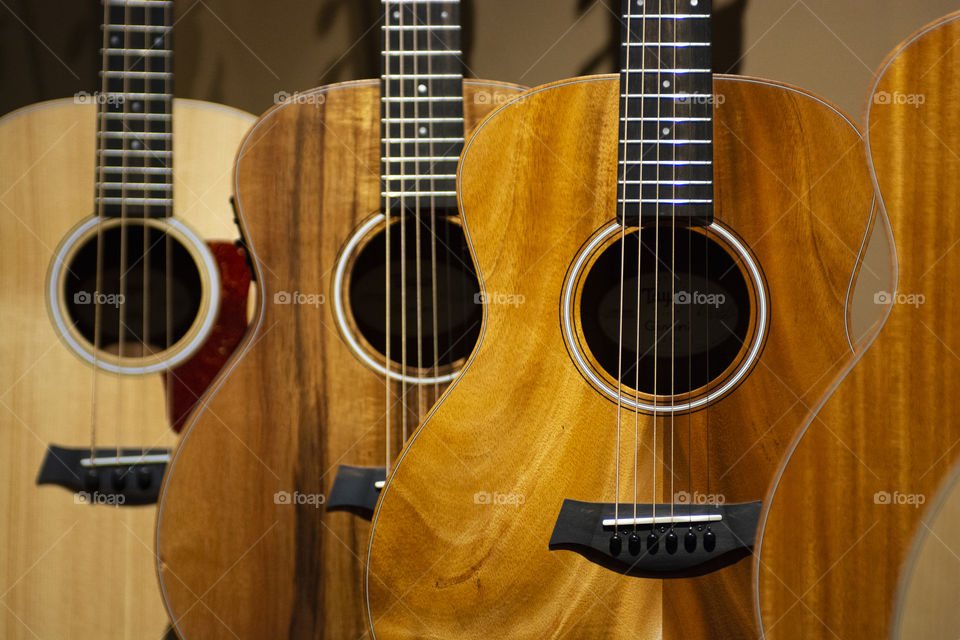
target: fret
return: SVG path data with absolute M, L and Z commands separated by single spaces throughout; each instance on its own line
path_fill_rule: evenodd
M 673 122 L 677 123 L 686 122 L 708 122 L 712 123 L 713 118 L 709 117 L 663 117 L 659 116 L 653 117 L 637 117 L 621 116 L 620 121 L 623 122 Z
M 636 20 L 653 19 L 708 19 L 712 17 L 710 14 L 681 14 L 676 13 L 672 14 L 623 14 L 622 19 L 632 21 Z
M 382 192 L 382 195 L 386 197 L 414 197 L 418 198 L 423 197 L 438 197 L 436 196 L 451 197 L 456 196 L 456 190 L 449 190 L 447 191 L 414 191 L 410 192 L 396 191 L 388 191 Z
M 459 30 L 461 29 L 460 25 L 389 25 L 381 27 L 382 30 L 391 31 L 448 31 Z
M 129 77 L 136 78 L 168 78 L 172 77 L 172 73 L 167 72 L 145 71 L 125 71 L 108 70 L 104 71 L 100 71 L 99 75 L 103 77 L 114 77 L 125 78 Z
M 463 122 L 463 118 L 451 117 L 428 117 L 417 118 L 387 117 L 381 118 L 381 122 L 395 124 L 420 123 L 428 123 L 432 122 L 439 123 L 457 123 L 459 124 Z
M 459 161 L 459 156 L 417 156 L 416 158 L 410 157 L 390 157 L 388 156 L 381 159 L 386 163 L 408 163 L 413 164 L 417 161 L 422 162 L 451 162 L 455 163 Z
M 642 69 L 621 69 L 620 73 L 643 74 L 683 74 L 712 73 L 711 69 L 690 68 L 686 69 L 682 68 L 673 69 L 667 68 L 646 68 Z
M 158 113 L 121 112 L 102 112 L 97 115 L 100 119 L 123 121 L 130 119 L 141 120 L 166 120 L 168 121 L 172 119 L 172 114 Z
M 173 28 L 163 25 L 151 25 L 129 24 L 105 24 L 101 26 L 101 30 L 107 30 L 105 31 L 116 30 L 134 32 L 168 32 Z
M 380 101 L 385 102 L 394 103 L 415 102 L 462 102 L 462 96 L 442 96 L 420 97 L 398 97 L 382 97 Z
M 159 139 L 172 140 L 172 133 L 168 132 L 158 132 L 136 131 L 125 130 L 123 131 L 102 131 L 98 134 L 101 138 L 120 139 L 132 138 L 137 139 L 143 138 L 150 139 Z
M 642 204 L 670 204 L 674 205 L 679 204 L 710 204 L 714 201 L 711 199 L 643 199 L 638 201 L 626 201 L 629 202 L 639 202 Z
M 139 190 L 147 191 L 150 190 L 172 190 L 172 185 L 168 183 L 141 183 L 119 182 L 97 182 L 96 186 L 106 189 L 116 189 Z
M 148 150 L 126 149 L 99 149 L 98 154 L 105 157 L 121 157 L 125 156 L 134 157 L 157 157 L 172 156 L 172 151 L 168 150 Z
M 695 185 L 713 185 L 712 181 L 706 180 L 694 181 L 696 180 L 624 180 L 624 184 L 658 185 L 688 186 Z
M 621 140 L 619 144 L 648 144 L 652 145 L 663 144 L 671 144 L 675 145 L 688 144 L 713 144 L 713 140 L 690 140 L 662 138 L 656 138 L 652 140 Z
M 150 206 L 161 205 L 172 205 L 172 198 L 154 198 L 132 197 L 98 197 L 96 198 L 101 204 L 113 205 L 134 204 Z
M 418 79 L 455 79 L 459 80 L 463 78 L 462 74 L 451 73 L 447 74 L 419 73 L 421 74 L 401 74 L 381 75 L 381 79 L 395 81 L 395 80 Z
M 153 56 L 164 57 L 168 57 L 172 55 L 172 51 L 163 49 L 148 49 L 106 48 L 104 49 L 100 49 L 100 54 L 115 55 Z
M 382 55 L 389 56 L 407 57 L 416 56 L 414 57 L 428 56 L 432 57 L 437 56 L 462 56 L 462 51 L 458 50 L 450 50 L 446 51 L 384 51 Z
M 117 6 L 122 7 L 129 6 L 152 7 L 163 7 L 170 6 L 173 4 L 172 0 L 105 0 L 105 4 L 112 6 Z
M 660 94 L 654 93 L 650 94 L 646 93 L 621 93 L 620 98 L 654 98 L 660 100 L 664 99 L 677 100 L 688 100 L 712 98 L 712 94 L 686 93 L 664 93 Z
M 672 42 L 650 43 L 635 43 L 627 42 L 622 45 L 628 47 L 661 48 L 677 48 L 700 47 L 711 47 L 713 43 L 707 42 Z
M 103 165 L 98 169 L 101 174 L 107 173 L 112 174 L 172 174 L 173 168 L 168 166 L 156 167 L 136 167 L 128 166 L 124 167 L 111 165 Z M 162 184 L 160 183 L 150 183 L 153 184 Z
M 463 142 L 465 138 L 461 137 L 435 138 L 422 137 L 420 138 L 382 138 L 381 142 L 401 144 L 414 143 L 434 143 L 439 142 L 444 143 Z
M 402 181 L 437 180 L 456 180 L 456 174 L 428 174 L 426 175 L 382 175 L 381 179 L 389 181 Z

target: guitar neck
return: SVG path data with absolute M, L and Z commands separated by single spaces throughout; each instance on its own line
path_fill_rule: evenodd
M 104 9 L 101 82 L 101 93 L 97 96 L 98 112 L 98 138 L 97 179 L 95 201 L 98 215 L 109 217 L 169 217 L 172 212 L 172 58 L 171 28 L 173 17 L 172 1 L 166 0 L 103 0 Z
M 392 212 L 443 209 L 456 210 L 455 178 L 457 163 L 464 141 L 463 76 L 459 1 L 411 0 L 386 0 L 383 36 L 381 91 L 382 137 L 381 153 L 383 210 Z
M 700 227 L 711 223 L 713 214 L 713 106 L 711 56 L 711 0 L 665 0 L 639 3 L 634 0 L 623 0 L 620 87 L 620 131 L 618 219 L 632 225 L 651 222 Z

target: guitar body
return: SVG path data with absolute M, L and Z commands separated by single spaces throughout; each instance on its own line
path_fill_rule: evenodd
M 749 638 L 758 636 L 749 555 L 712 572 L 666 579 L 625 575 L 570 549 L 550 549 L 551 537 L 564 500 L 634 503 L 634 411 L 623 411 L 625 447 L 617 448 L 617 404 L 596 390 L 570 356 L 562 325 L 564 282 L 585 242 L 616 219 L 619 81 L 614 77 L 589 77 L 546 85 L 503 107 L 480 126 L 462 156 L 460 176 L 461 211 L 484 291 L 515 294 L 523 304 L 487 306 L 481 340 L 466 367 L 412 437 L 381 496 L 372 529 L 367 578 L 370 623 L 376 638 Z M 852 365 L 856 347 L 849 341 L 848 299 L 862 244 L 872 220 L 872 193 L 857 129 L 833 108 L 807 94 L 775 83 L 717 76 L 714 131 L 715 219 L 738 235 L 760 265 L 768 294 L 770 324 L 757 363 L 737 388 L 703 410 L 676 416 L 676 449 L 671 452 L 671 418 L 657 418 L 658 440 L 649 411 L 638 416 L 639 501 L 669 506 L 679 491 L 720 494 L 728 504 L 764 500 L 780 459 L 811 405 Z M 660 460 L 674 459 L 675 484 L 649 460 L 653 449 Z M 621 456 L 620 491 L 617 495 L 616 455 Z M 709 445 L 708 474 L 701 464 Z
M 3 323 L 0 420 L 0 506 L 6 518 L 0 534 L 0 636 L 7 638 L 161 638 L 168 623 L 154 576 L 151 534 L 156 512 L 149 506 L 114 507 L 76 503 L 73 492 L 60 487 L 35 484 L 49 444 L 90 448 L 92 402 L 96 401 L 97 446 L 171 447 L 176 439 L 168 420 L 162 373 L 128 377 L 96 370 L 67 347 L 51 321 L 46 298 L 48 274 L 55 251 L 70 231 L 93 213 L 96 107 L 67 100 L 46 102 L 19 110 L 0 120 L 0 169 L 2 261 L 0 317 Z M 229 202 L 229 170 L 235 148 L 252 119 L 238 110 L 189 100 L 176 101 L 176 214 L 189 222 L 203 238 L 233 238 L 236 234 Z M 226 282 L 235 282 L 236 247 L 214 246 Z M 221 292 L 226 306 L 248 292 L 228 289 Z M 235 337 L 235 323 L 231 320 L 225 333 Z M 217 345 L 226 349 L 230 339 Z
M 955 246 L 960 238 L 960 187 L 955 178 L 960 168 L 960 118 L 955 107 L 960 90 L 960 14 L 954 14 L 923 29 L 894 51 L 880 70 L 868 107 L 868 145 L 877 187 L 890 222 L 899 265 L 896 293 L 877 300 L 891 308 L 884 329 L 856 368 L 814 418 L 786 464 L 771 503 L 758 577 L 768 638 L 801 636 L 805 638 L 861 637 L 879 638 L 954 637 L 957 629 L 943 624 L 956 616 L 956 570 L 951 538 L 937 538 L 935 520 L 948 498 L 950 485 L 955 482 L 960 432 L 956 387 L 960 380 L 960 332 L 956 320 L 960 305 L 955 292 L 960 282 L 960 257 Z M 842 533 L 831 534 L 829 544 L 798 547 L 783 528 L 799 506 L 822 523 L 843 521 Z M 933 574 L 921 550 L 927 545 L 945 553 L 945 559 Z M 827 469 L 830 489 L 811 492 L 808 488 L 822 482 Z M 947 618 L 937 614 L 938 604 L 948 609 Z
M 157 530 L 160 578 L 170 615 L 182 640 L 225 638 L 343 638 L 363 635 L 362 558 L 368 538 L 368 521 L 350 512 L 324 509 L 339 464 L 382 467 L 387 446 L 383 420 L 388 410 L 394 422 L 391 446 L 399 450 L 401 439 L 400 383 L 390 383 L 391 406 L 385 407 L 386 379 L 362 361 L 345 343 L 335 315 L 334 271 L 346 243 L 380 208 L 380 82 L 371 81 L 340 84 L 305 92 L 265 113 L 242 145 L 237 166 L 237 204 L 253 260 L 261 298 L 250 336 L 190 421 L 164 481 Z M 466 81 L 464 105 L 467 128 L 518 90 L 511 85 Z M 424 390 L 421 406 L 414 385 L 408 385 L 409 411 L 426 410 L 436 397 L 433 385 Z M 411 432 L 419 416 L 407 415 Z

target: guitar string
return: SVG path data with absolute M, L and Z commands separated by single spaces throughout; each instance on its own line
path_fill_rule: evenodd
M 127 138 L 128 122 L 125 99 L 121 127 L 121 154 L 122 172 L 120 214 L 121 212 L 120 233 L 120 263 L 118 307 L 118 357 L 121 363 L 125 355 L 125 334 L 127 257 L 127 201 L 128 195 L 127 182 L 128 158 L 130 157 Z M 121 391 L 122 373 L 116 372 L 115 377 L 118 391 L 115 433 L 117 439 L 115 455 L 120 456 L 121 426 L 124 406 L 123 401 L 124 395 Z M 127 51 L 131 48 L 129 27 L 124 28 L 124 44 L 122 85 L 125 96 L 130 94 L 129 76 L 126 72 L 129 63 Z M 131 24 L 130 5 L 124 4 L 124 23 L 127 27 Z
M 385 374 L 384 378 L 385 386 L 385 474 L 389 475 L 391 468 L 391 414 L 392 410 L 390 373 L 393 369 L 391 355 L 391 222 L 392 205 L 390 193 L 392 182 L 392 121 L 391 83 L 390 30 L 384 29 L 383 59 L 384 79 L 382 84 L 385 139 L 383 148 L 385 156 L 383 160 L 384 178 L 382 182 L 383 195 L 385 244 L 384 249 L 385 263 Z M 391 9 L 389 3 L 384 2 L 384 25 L 389 26 Z M 396 56 L 398 64 L 402 66 L 402 56 Z M 403 165 L 399 174 L 403 175 Z
M 408 362 L 407 343 L 407 296 L 406 292 L 407 284 L 406 221 L 407 214 L 406 205 L 406 191 L 401 184 L 400 193 L 400 259 L 401 281 L 400 293 L 401 297 L 400 311 L 401 329 L 401 444 L 406 441 L 407 433 L 407 366 Z M 406 55 L 401 55 L 399 84 L 401 120 L 405 120 L 406 114 L 405 83 L 403 77 L 406 70 L 405 65 Z M 403 36 L 404 28 L 404 3 L 398 3 L 398 50 L 405 51 L 405 44 Z M 400 175 L 406 175 L 406 168 L 407 148 L 405 138 L 400 137 L 400 154 L 402 161 L 403 171 Z
M 141 310 L 140 357 L 147 357 L 152 345 L 149 341 L 149 309 L 150 299 L 149 276 L 150 272 L 149 265 L 150 252 L 149 237 L 150 226 L 146 223 L 149 218 L 149 207 L 145 204 L 143 208 L 142 235 L 142 277 L 141 281 L 142 291 Z M 166 403 L 165 409 L 169 417 L 174 417 L 169 402 L 172 377 L 168 376 L 164 394 Z M 152 192 L 143 187 L 147 180 L 145 171 L 140 170 L 138 178 L 143 198 L 152 198 Z M 144 72 L 152 71 L 152 67 L 149 56 L 141 56 L 131 66 L 142 60 Z M 151 7 L 144 7 L 144 24 L 153 27 Z M 152 39 L 147 47 L 147 37 L 152 35 L 152 31 L 143 31 L 144 49 L 152 49 L 157 42 Z M 152 92 L 149 76 L 144 74 L 144 93 Z M 145 117 L 141 120 L 139 129 L 147 132 L 149 119 Z M 151 100 L 144 100 L 143 114 L 149 113 Z M 148 156 L 144 155 L 137 163 L 145 168 L 148 164 Z M 144 135 L 142 145 L 146 155 L 149 136 Z M 147 407 L 147 390 L 144 388 L 144 403 L 140 406 Z M 164 197 L 170 197 L 169 193 L 164 189 Z M 167 11 L 163 9 L 164 19 Z M 165 340 L 169 342 L 169 333 Z
M 422 352 L 423 344 L 422 305 L 421 244 L 421 198 L 422 194 L 420 186 L 420 100 L 414 100 L 415 152 L 415 167 L 414 174 L 417 178 L 414 188 L 415 206 L 415 248 L 416 306 L 417 378 L 421 377 L 423 369 Z M 421 80 L 419 76 L 419 56 L 420 45 L 418 31 L 415 27 L 411 32 L 414 52 L 413 60 L 414 64 L 413 81 L 416 85 L 414 92 L 415 97 L 428 91 L 427 86 L 430 80 Z M 423 415 L 423 397 L 424 385 L 417 383 L 416 387 L 417 399 L 417 422 Z M 422 22 L 417 13 L 417 5 L 413 4 L 413 25 L 417 25 Z M 420 92 L 421 84 L 427 91 Z M 429 2 L 426 7 L 429 16 Z
M 438 329 L 437 291 L 436 242 L 436 198 L 433 194 L 437 190 L 435 176 L 438 170 L 431 159 L 430 170 L 430 244 L 431 278 L 430 290 L 431 298 L 431 305 L 433 364 L 433 403 L 439 395 L 439 352 Z M 432 80 L 426 84 L 429 88 L 428 115 L 428 131 L 430 138 L 429 146 L 430 150 L 429 155 L 432 158 L 436 157 L 434 143 L 435 134 L 434 127 L 435 122 L 434 117 L 433 85 Z M 428 3 L 427 8 L 427 32 L 432 34 L 432 16 Z M 433 55 L 427 55 L 428 78 L 433 76 Z M 428 37 L 428 48 L 432 42 Z M 423 418 L 422 410 L 419 419 Z M 443 21 L 441 12 L 441 24 Z
M 671 318 L 670 331 L 671 346 L 670 367 L 670 491 L 670 504 L 671 532 L 674 528 L 675 478 L 675 423 L 676 413 L 675 409 L 676 397 L 675 392 L 676 374 L 675 370 L 676 362 L 676 211 L 677 206 L 675 181 L 676 173 L 676 166 L 677 144 L 671 144 L 671 157 L 673 162 L 672 175 L 674 184 L 671 185 L 671 248 L 670 271 L 671 292 L 670 299 Z M 676 79 L 675 73 L 669 87 L 675 96 L 677 94 Z M 676 98 L 669 98 L 673 115 L 676 115 Z M 677 140 L 675 120 L 670 129 L 674 142 Z M 671 37 L 676 45 L 676 25 L 671 25 Z M 676 46 L 673 46 L 673 68 L 676 69 Z M 665 86 L 665 82 L 658 82 L 658 87 Z
M 619 155 L 622 159 L 620 185 L 620 207 L 621 211 L 620 232 L 619 302 L 618 315 L 618 342 L 617 346 L 618 360 L 617 368 L 616 445 L 614 519 L 614 538 L 618 537 L 619 531 L 620 480 L 621 464 L 622 390 L 623 328 L 626 229 L 627 225 L 626 213 L 627 197 L 626 169 L 628 156 L 627 129 L 629 121 L 624 113 L 620 129 L 622 138 L 619 143 L 621 151 Z M 624 112 L 628 111 L 630 79 L 630 47 L 626 45 L 625 50 L 622 89 L 624 96 L 622 100 Z M 626 41 L 629 43 L 632 25 L 631 11 L 629 0 L 625 2 L 626 10 L 623 17 L 626 21 Z
M 103 284 L 103 251 L 104 239 L 103 234 L 104 206 L 104 182 L 106 163 L 105 144 L 106 136 L 97 135 L 97 175 L 96 188 L 97 230 L 95 280 L 95 291 L 101 291 Z M 98 393 L 99 365 L 101 342 L 101 307 L 97 299 L 93 299 L 94 307 L 94 365 L 92 373 L 90 444 L 90 459 L 95 460 L 98 414 Z M 96 101 L 97 121 L 97 131 L 102 134 L 108 127 L 109 119 L 106 114 L 111 103 L 108 99 L 108 77 L 105 72 L 101 79 L 101 99 Z M 103 3 L 103 16 L 104 32 L 102 40 L 101 67 L 104 71 L 108 70 L 108 57 L 107 50 L 110 45 L 111 29 L 108 3 Z
M 659 321 L 660 299 L 659 295 L 660 275 L 660 204 L 659 197 L 654 197 L 655 241 L 655 270 L 654 285 L 655 289 L 654 304 L 654 326 L 653 395 L 654 455 L 656 461 L 656 441 L 658 414 L 659 350 Z M 656 59 L 656 90 L 657 135 L 654 139 L 656 157 L 655 162 L 657 181 L 659 181 L 661 162 L 660 154 L 661 146 L 659 142 L 662 107 L 662 101 L 660 87 L 660 71 L 662 64 L 662 19 L 657 17 Z M 654 496 L 652 512 L 653 528 L 651 533 L 656 534 L 657 507 L 657 497 L 656 484 L 658 463 L 654 462 L 653 469 Z M 656 16 L 662 15 L 662 3 L 658 2 Z M 659 185 L 655 185 L 655 193 L 659 191 Z
M 164 159 L 159 164 L 170 169 L 164 173 L 169 185 L 168 203 L 165 203 L 168 217 L 174 216 L 173 205 L 175 201 L 173 171 L 174 165 L 173 152 L 174 148 L 173 133 L 174 94 L 173 79 L 174 66 L 172 36 L 170 32 L 173 24 L 173 4 L 171 3 L 164 8 L 164 26 L 160 36 L 161 49 L 165 50 L 163 68 L 169 74 L 165 77 L 166 101 L 166 112 L 170 115 L 165 120 L 164 128 L 166 139 Z M 172 244 L 169 234 L 165 232 L 165 269 L 164 292 L 165 324 L 165 351 L 170 349 L 173 330 L 173 256 Z M 173 398 L 174 374 L 169 372 L 166 390 L 167 394 L 166 403 L 175 419 L 180 418 L 174 412 Z
M 634 408 L 634 465 L 633 530 L 636 535 L 638 528 L 637 520 L 639 495 L 639 424 L 640 410 L 639 406 L 640 394 L 639 376 L 640 372 L 640 347 L 642 295 L 642 255 L 643 251 L 642 232 L 643 228 L 642 209 L 643 185 L 642 144 L 641 145 L 640 184 L 639 189 L 641 202 L 637 225 L 637 300 L 635 330 L 635 339 L 636 357 L 634 371 L 635 375 L 634 392 L 637 404 Z M 645 103 L 642 97 L 640 103 L 640 140 L 644 140 L 645 122 Z M 645 46 L 641 46 L 641 60 L 640 71 L 641 85 L 645 86 L 646 64 Z M 646 13 L 641 4 L 641 43 L 645 42 L 646 26 Z M 626 110 L 627 124 L 624 129 L 629 129 L 629 109 Z M 628 44 L 632 38 L 632 31 L 628 30 Z M 628 2 L 628 14 L 632 13 Z M 628 55 L 631 47 L 627 46 Z

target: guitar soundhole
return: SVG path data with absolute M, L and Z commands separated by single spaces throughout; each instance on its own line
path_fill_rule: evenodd
M 470 354 L 479 336 L 482 318 L 482 307 L 478 302 L 479 285 L 462 229 L 448 217 L 437 216 L 432 232 L 429 218 L 421 218 L 420 231 L 419 288 L 417 278 L 417 221 L 412 215 L 402 221 L 392 220 L 390 231 L 390 317 L 389 338 L 386 329 L 386 231 L 382 228 L 373 234 L 358 253 L 350 274 L 348 301 L 357 329 L 373 349 L 384 358 L 389 339 L 391 368 L 402 366 L 405 352 L 407 370 L 422 369 L 423 375 L 461 363 Z M 402 322 L 405 313 L 406 327 Z
M 191 254 L 178 238 L 155 226 L 145 226 L 141 221 L 128 221 L 123 225 L 110 226 L 101 230 L 102 248 L 96 232 L 88 237 L 71 256 L 63 279 L 65 308 L 69 320 L 84 339 L 105 353 L 123 358 L 138 358 L 165 351 L 182 340 L 193 325 L 200 310 L 203 294 L 201 273 Z
M 674 396 L 694 392 L 713 385 L 730 370 L 742 355 L 751 333 L 751 305 L 750 286 L 736 257 L 707 233 L 683 228 L 672 229 L 667 225 L 656 231 L 645 227 L 640 235 L 633 228 L 621 242 L 619 236 L 600 253 L 584 279 L 578 310 L 583 339 L 596 362 L 615 383 L 619 371 L 624 390 L 634 389 L 649 396 Z M 639 318 L 638 324 L 638 279 L 640 287 Z M 623 302 L 621 314 L 621 280 L 623 289 Z M 621 246 L 623 250 L 623 267 L 621 271 Z M 637 337 L 639 325 L 639 353 Z

